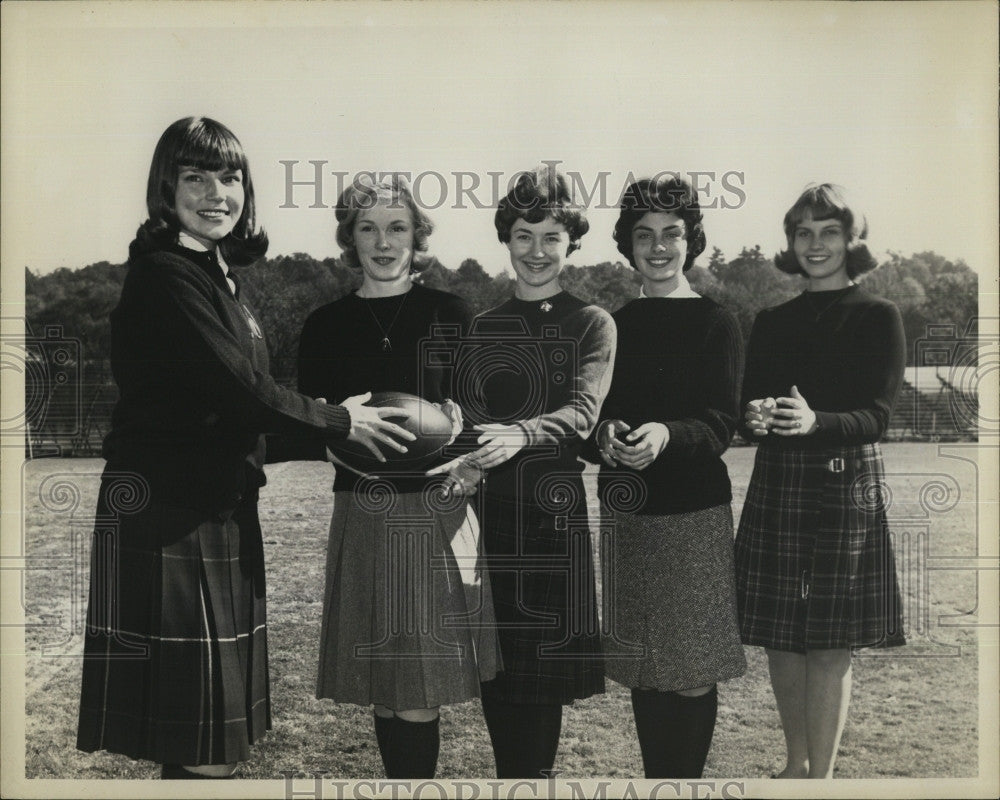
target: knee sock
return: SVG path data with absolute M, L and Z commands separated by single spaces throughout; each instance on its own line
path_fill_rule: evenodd
M 374 715 L 376 736 L 387 779 L 429 779 L 434 777 L 439 753 L 440 740 L 439 727 L 440 721 L 439 717 L 429 722 L 410 722 L 396 716 L 390 718 Z
M 432 779 L 435 774 L 439 754 L 440 738 L 439 727 L 440 717 L 428 722 L 411 722 L 396 716 L 394 723 L 396 727 L 394 732 L 393 753 L 397 775 L 391 777 L 410 779 Z
M 497 777 L 501 779 L 514 778 L 538 779 L 544 777 L 553 768 L 558 747 L 562 716 L 562 706 L 558 704 L 535 705 L 531 704 L 509 704 L 483 696 L 483 709 L 495 756 Z
M 634 689 L 631 694 L 636 726 L 646 778 L 681 778 L 696 779 L 701 777 L 710 747 L 716 721 L 718 697 L 717 686 L 705 694 L 691 698 L 674 692 Z
M 391 777 L 390 773 L 393 765 L 392 756 L 392 743 L 396 717 L 383 717 L 374 713 L 374 728 L 379 751 L 387 777 Z

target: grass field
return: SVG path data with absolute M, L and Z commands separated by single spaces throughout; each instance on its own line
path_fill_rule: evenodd
M 909 644 L 904 648 L 855 658 L 852 704 L 835 776 L 843 778 L 910 777 L 974 777 L 977 771 L 977 638 L 973 626 L 977 584 L 974 570 L 947 569 L 948 559 L 976 555 L 975 464 L 946 455 L 946 445 L 896 444 L 883 446 L 893 501 L 889 511 L 906 605 Z M 269 630 L 274 728 L 238 773 L 243 778 L 280 778 L 280 771 L 329 770 L 330 777 L 375 778 L 383 776 L 368 710 L 314 699 L 327 527 L 332 506 L 328 465 L 292 463 L 268 467 L 269 484 L 260 500 L 268 571 Z M 93 507 L 102 461 L 46 459 L 28 463 L 23 471 L 26 641 L 26 761 L 28 778 L 148 778 L 158 774 L 152 764 L 105 753 L 85 755 L 74 747 Z M 747 647 L 748 674 L 720 686 L 719 719 L 705 777 L 762 778 L 778 768 L 784 749 L 762 651 Z M 609 681 L 607 693 L 567 707 L 556 767 L 564 777 L 642 777 L 628 691 Z M 439 778 L 493 776 L 492 755 L 478 702 L 443 709 Z M 735 491 L 734 510 L 738 516 L 752 466 L 753 448 L 739 448 L 727 454 Z

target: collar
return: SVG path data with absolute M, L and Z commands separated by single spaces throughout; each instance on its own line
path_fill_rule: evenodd
M 228 266 L 219 248 L 210 249 L 206 247 L 199 241 L 182 230 L 178 234 L 177 245 L 187 251 L 186 256 L 191 260 L 208 271 L 214 276 L 218 275 L 221 269 L 221 276 L 227 288 L 234 296 L 239 297 L 238 285 Z
M 662 296 L 664 298 L 685 298 L 700 297 L 700 295 L 691 288 L 686 276 L 683 273 L 678 276 L 678 282 L 674 289 L 666 295 Z M 650 297 L 644 292 L 644 286 L 640 285 L 639 299 L 646 299 Z

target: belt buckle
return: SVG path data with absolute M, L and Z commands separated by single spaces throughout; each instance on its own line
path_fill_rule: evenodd
M 841 457 L 837 457 L 829 459 L 826 465 L 827 472 L 836 473 L 843 473 L 846 469 L 845 459 Z

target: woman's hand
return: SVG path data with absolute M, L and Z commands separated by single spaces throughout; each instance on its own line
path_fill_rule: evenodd
M 817 426 L 816 415 L 809 407 L 807 401 L 799 392 L 796 386 L 791 386 L 790 397 L 777 397 L 777 408 L 773 411 L 771 429 L 775 434 L 785 436 L 808 435 L 814 432 Z
M 483 446 L 467 456 L 471 461 L 486 469 L 497 467 L 509 460 L 527 445 L 527 434 L 523 428 L 518 425 L 511 425 L 492 423 L 474 426 L 481 434 L 476 442 Z
M 412 417 L 411 412 L 397 407 L 372 407 L 364 405 L 371 397 L 371 391 L 367 393 L 347 398 L 340 404 L 350 412 L 351 424 L 348 440 L 360 443 L 373 453 L 380 462 L 385 462 L 385 458 L 375 442 L 379 441 L 402 453 L 407 452 L 407 448 L 392 436 L 408 441 L 416 440 L 416 436 L 398 425 L 387 421 L 386 417 L 400 417 L 408 419 Z
M 641 425 L 628 435 L 625 442 L 613 438 L 610 444 L 612 456 L 623 464 L 638 470 L 646 469 L 663 451 L 669 440 L 669 429 L 663 423 L 649 422 Z
M 479 484 L 483 481 L 484 471 L 480 466 L 471 460 L 470 453 L 427 471 L 425 475 L 430 477 L 447 473 L 448 477 L 445 482 L 443 490 L 446 498 L 451 495 L 470 496 L 476 494 Z
M 616 439 L 617 435 L 622 432 L 626 432 L 631 429 L 624 421 L 617 419 L 613 419 L 601 423 L 598 431 L 597 440 L 597 444 L 601 457 L 605 464 L 611 467 L 617 467 L 618 463 L 611 448 L 611 442 Z
M 445 446 L 452 444 L 463 429 L 464 423 L 463 415 L 461 409 L 455 402 L 450 399 L 446 399 L 441 403 L 432 403 L 438 408 L 448 417 L 451 422 L 452 428 L 452 436 Z
M 773 421 L 773 413 L 777 404 L 773 397 L 749 401 L 746 405 L 744 418 L 746 426 L 756 438 L 767 435 Z

